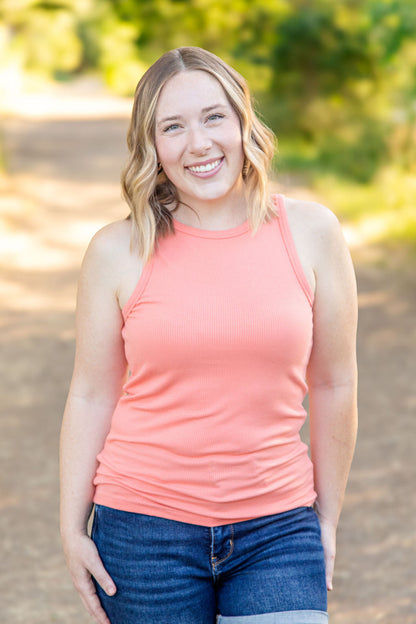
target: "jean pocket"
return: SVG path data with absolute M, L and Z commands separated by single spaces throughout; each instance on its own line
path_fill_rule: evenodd
M 91 528 L 91 532 L 90 536 L 93 541 L 98 527 L 99 505 L 95 505 L 94 504 L 93 519 Z

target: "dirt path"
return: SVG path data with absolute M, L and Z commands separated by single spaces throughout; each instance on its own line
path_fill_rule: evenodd
M 48 118 L 41 114 L 47 107 L 26 104 L 20 110 L 32 110 L 33 119 L 15 114 L 4 119 L 3 127 L 10 177 L 2 181 L 0 205 L 0 330 L 0 395 L 2 416 L 0 423 L 0 585 L 2 624 L 86 624 L 90 622 L 78 601 L 65 568 L 58 533 L 58 471 L 57 450 L 60 421 L 71 370 L 74 347 L 74 304 L 76 277 L 83 252 L 92 234 L 103 224 L 126 215 L 126 207 L 120 199 L 119 170 L 125 156 L 125 138 L 129 107 L 117 100 L 100 97 L 86 99 L 83 93 L 58 92 L 48 98 Z M 416 372 L 415 279 L 385 262 L 374 266 L 359 259 L 363 256 L 357 249 L 356 260 L 360 297 L 359 355 L 361 376 L 360 391 L 360 437 L 340 529 L 335 589 L 330 598 L 331 624 L 416 624 L 416 498 L 414 494 L 416 479 L 415 445 L 416 435 Z M 295 197 L 308 191 L 281 189 Z

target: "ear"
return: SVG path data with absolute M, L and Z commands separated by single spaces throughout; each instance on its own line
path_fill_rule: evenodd
M 248 171 L 250 166 L 250 163 L 246 157 L 245 156 L 242 170 L 242 175 L 244 180 L 247 176 Z

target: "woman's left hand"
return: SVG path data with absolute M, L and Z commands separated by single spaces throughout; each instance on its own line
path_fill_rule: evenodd
M 321 539 L 324 551 L 325 561 L 327 590 L 330 591 L 334 588 L 332 582 L 333 578 L 336 549 L 336 527 L 331 523 L 318 515 L 321 529 Z

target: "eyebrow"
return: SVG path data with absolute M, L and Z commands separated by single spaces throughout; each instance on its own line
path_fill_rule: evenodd
M 202 109 L 201 110 L 202 113 L 205 113 L 215 109 L 221 108 L 225 108 L 227 106 L 224 104 L 219 103 L 217 104 L 211 105 Z M 182 118 L 182 116 L 178 114 L 179 115 L 175 115 L 164 118 L 159 121 L 157 125 L 159 126 L 167 122 L 176 120 Z

